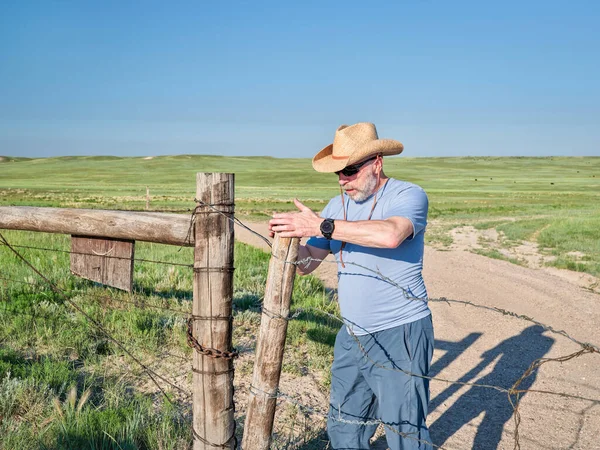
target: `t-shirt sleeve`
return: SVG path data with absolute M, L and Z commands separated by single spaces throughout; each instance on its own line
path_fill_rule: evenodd
M 317 248 L 326 250 L 330 250 L 330 245 L 331 241 L 325 238 L 321 235 L 312 237 L 307 240 L 306 245 L 310 245 Z M 330 218 L 329 213 L 330 215 L 330 208 L 331 200 L 319 215 L 324 219 Z
M 425 229 L 427 223 L 428 201 L 427 195 L 423 189 L 415 185 L 402 190 L 392 199 L 385 213 L 386 218 L 397 216 L 409 219 L 413 225 L 413 234 L 407 239 L 411 239 Z

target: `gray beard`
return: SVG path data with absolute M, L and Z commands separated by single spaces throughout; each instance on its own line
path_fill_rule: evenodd
M 374 192 L 377 185 L 377 176 L 373 175 L 367 179 L 364 188 L 359 190 L 353 195 L 348 194 L 352 200 L 358 203 L 363 202 L 373 195 Z

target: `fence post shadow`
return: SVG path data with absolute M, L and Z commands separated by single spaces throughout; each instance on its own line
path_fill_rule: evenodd
M 477 449 L 496 449 L 501 441 L 504 425 L 513 417 L 513 410 L 506 393 L 494 389 L 472 386 L 453 403 L 429 428 L 434 444 L 441 446 L 462 427 L 483 413 L 483 419 L 477 430 L 473 445 Z M 493 385 L 508 389 L 520 378 L 533 362 L 547 354 L 555 341 L 554 339 L 543 335 L 544 327 L 537 325 L 533 325 L 523 330 L 520 334 L 510 337 L 482 354 L 480 363 L 459 379 L 460 382 L 475 382 L 480 384 Z M 460 389 L 461 385 L 453 384 L 432 399 L 429 411 L 433 411 Z M 519 389 L 530 389 L 537 376 L 537 369 L 519 385 Z M 495 362 L 497 361 L 492 372 L 478 379 L 480 373 Z M 521 399 L 526 395 L 522 393 Z M 439 373 L 440 368 L 434 373 Z

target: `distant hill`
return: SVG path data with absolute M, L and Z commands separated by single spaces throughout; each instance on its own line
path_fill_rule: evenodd
M 14 162 L 25 161 L 31 160 L 32 158 L 19 157 L 5 156 L 0 156 L 0 163 Z

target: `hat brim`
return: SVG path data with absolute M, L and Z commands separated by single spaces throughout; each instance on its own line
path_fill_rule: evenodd
M 361 161 L 371 156 L 378 154 L 385 156 L 395 155 L 402 153 L 404 147 L 402 143 L 398 141 L 390 139 L 377 139 L 368 143 L 347 157 L 337 157 L 333 155 L 333 144 L 328 145 L 320 151 L 313 157 L 312 164 L 314 169 L 319 172 L 336 172 L 341 170 L 347 166 Z

